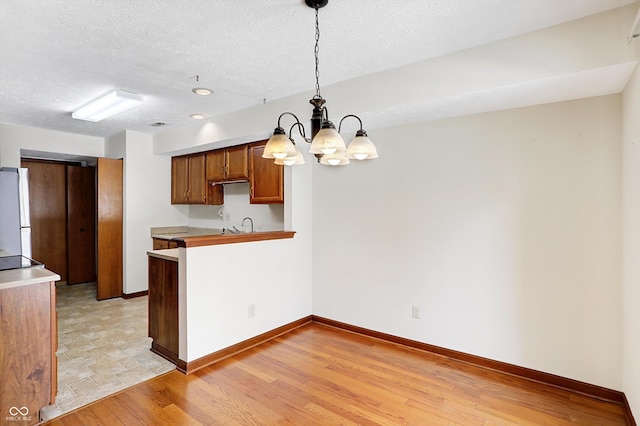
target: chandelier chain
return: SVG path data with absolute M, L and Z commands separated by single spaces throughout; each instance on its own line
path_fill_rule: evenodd
M 321 99 L 319 80 L 319 43 L 320 35 L 318 13 L 318 9 L 316 6 L 315 11 L 315 46 L 314 50 L 315 60 L 315 68 L 316 90 L 316 97 Z

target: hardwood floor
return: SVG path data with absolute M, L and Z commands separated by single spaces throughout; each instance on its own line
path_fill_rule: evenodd
M 47 423 L 51 425 L 153 425 L 164 424 L 187 425 L 330 425 L 334 424 L 359 425 L 626 425 L 622 405 L 583 396 L 583 395 L 405 347 L 317 324 L 312 323 L 187 376 L 175 371 L 142 383 Z

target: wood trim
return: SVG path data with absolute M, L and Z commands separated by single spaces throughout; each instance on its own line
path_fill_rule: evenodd
M 150 350 L 160 356 L 175 364 L 176 364 L 180 361 L 184 363 L 184 361 L 179 360 L 175 354 L 171 351 L 153 341 L 152 342 Z
M 197 236 L 177 238 L 171 240 L 177 242 L 178 247 L 184 247 L 188 248 L 195 247 L 213 245 L 229 244 L 233 243 L 250 242 L 281 239 L 293 238 L 295 234 L 295 231 L 273 231 L 269 232 L 258 232 L 237 234 L 213 235 Z
M 186 374 L 190 374 L 198 370 L 227 358 L 258 345 L 275 338 L 311 322 L 313 317 L 310 315 L 261 334 L 251 338 L 192 361 L 188 362 L 184 366 L 178 365 L 178 370 Z
M 632 413 L 628 400 L 623 392 L 622 396 L 623 398 L 623 403 L 622 403 L 627 423 L 630 426 L 637 426 L 637 424 Z
M 316 323 L 394 343 L 440 355 L 481 367 L 524 378 L 603 400 L 623 404 L 624 399 L 624 393 L 610 389 L 568 378 L 490 359 L 445 348 L 372 330 L 313 315 L 312 320 Z
M 147 296 L 148 294 L 148 290 L 144 290 L 146 291 L 142 291 L 131 293 L 123 293 L 121 297 L 126 300 L 144 296 Z
M 187 368 L 187 362 L 184 361 L 180 359 L 179 359 L 175 362 L 176 366 L 176 369 L 180 372 L 186 375 L 187 373 L 188 375 Z
M 58 314 L 56 309 L 57 299 L 57 294 L 55 284 L 55 282 L 50 282 L 49 286 L 50 298 L 50 318 L 51 340 L 51 373 L 50 396 L 50 401 L 49 405 L 53 405 L 57 396 L 58 386 L 58 362 L 57 358 L 58 342 Z

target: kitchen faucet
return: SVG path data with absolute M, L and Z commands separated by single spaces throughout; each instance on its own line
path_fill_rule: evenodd
M 251 233 L 255 232 L 254 231 L 254 225 L 253 220 L 249 217 L 247 217 L 243 218 L 241 225 L 243 229 L 244 228 L 244 224 L 247 219 L 250 221 L 251 225 Z

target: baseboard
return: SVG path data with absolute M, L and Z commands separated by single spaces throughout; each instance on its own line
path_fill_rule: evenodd
M 124 299 L 130 299 L 145 296 L 149 295 L 148 294 L 148 290 L 144 290 L 146 291 L 142 291 L 133 293 L 127 293 L 129 294 L 123 293 L 121 297 Z
M 270 340 L 293 330 L 311 322 L 313 318 L 310 316 L 305 317 L 241 342 L 199 358 L 193 361 L 187 362 L 181 365 L 177 365 L 178 370 L 186 374 L 190 374 L 198 370 L 227 358 Z
M 313 322 L 393 343 L 448 357 L 455 360 L 531 380 L 585 395 L 594 398 L 622 405 L 626 413 L 627 423 L 632 426 L 636 426 L 629 404 L 624 393 L 622 392 L 583 382 L 527 368 L 453 350 L 368 329 L 318 316 L 312 315 Z
M 628 425 L 633 426 L 637 426 L 636 422 L 633 415 L 628 401 L 625 394 L 623 394 L 623 400 L 624 398 L 623 405 L 627 422 Z
M 181 362 L 175 353 L 164 347 L 158 344 L 154 341 L 152 341 L 150 350 L 156 354 L 177 365 Z

